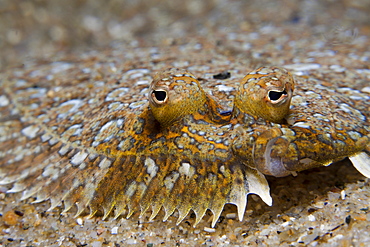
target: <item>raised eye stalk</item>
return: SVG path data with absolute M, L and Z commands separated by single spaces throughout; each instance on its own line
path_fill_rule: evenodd
M 176 69 L 168 69 L 168 70 L 158 73 L 154 78 L 150 86 L 149 93 L 150 91 L 149 97 L 150 109 L 155 119 L 160 123 L 161 127 L 168 127 L 178 120 L 187 115 L 190 115 L 198 111 L 205 111 L 205 103 L 207 100 L 207 96 L 201 87 L 196 77 L 184 70 Z
M 242 81 L 238 92 L 235 98 L 234 107 L 242 112 L 253 116 L 254 117 L 261 118 L 265 120 L 277 123 L 281 123 L 285 121 L 284 119 L 288 114 L 291 100 L 294 88 L 294 81 L 292 76 L 289 72 L 282 68 L 276 67 L 262 67 L 246 75 Z

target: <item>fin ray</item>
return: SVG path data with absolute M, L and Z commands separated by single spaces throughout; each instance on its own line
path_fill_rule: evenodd
M 370 156 L 364 152 L 360 152 L 362 153 L 359 153 L 349 157 L 354 167 L 363 175 L 369 178 L 370 178 Z

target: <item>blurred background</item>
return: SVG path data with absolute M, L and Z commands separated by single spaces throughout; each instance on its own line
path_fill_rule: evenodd
M 56 53 L 62 51 L 67 53 L 102 48 L 109 45 L 113 42 L 138 42 L 140 46 L 166 45 L 176 39 L 189 38 L 193 36 L 206 36 L 230 32 L 252 32 L 264 25 L 271 24 L 275 26 L 292 25 L 326 27 L 321 29 L 322 34 L 334 42 L 339 39 L 343 42 L 358 34 L 365 35 L 370 35 L 370 0 L 364 0 L 247 0 L 243 1 L 229 0 L 189 0 L 185 1 L 141 0 L 111 0 L 107 1 L 93 0 L 35 0 L 31 1 L 19 0 L 0 0 L 0 65 L 1 71 L 8 66 L 21 64 L 23 59 L 34 57 L 38 58 L 51 57 Z

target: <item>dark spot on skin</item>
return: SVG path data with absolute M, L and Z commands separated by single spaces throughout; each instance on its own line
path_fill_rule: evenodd
M 126 163 L 133 164 L 136 162 L 137 157 L 135 156 L 130 156 L 129 161 Z M 124 166 L 123 168 L 125 168 Z
M 213 79 L 218 79 L 222 80 L 227 79 L 231 77 L 231 73 L 226 71 L 220 73 L 219 74 L 213 75 Z
M 227 111 L 220 111 L 220 114 L 223 116 L 230 116 L 232 112 L 233 111 L 229 110 Z
M 317 139 L 321 142 L 330 146 L 332 143 L 330 142 L 332 141 L 325 138 L 324 137 L 323 135 L 319 134 L 318 136 L 317 134 Z
M 235 180 L 236 184 L 237 184 L 241 185 L 243 182 L 244 181 L 239 178 Z
M 147 157 L 143 156 L 142 156 L 138 159 L 140 159 L 140 163 L 143 164 L 144 164 Z

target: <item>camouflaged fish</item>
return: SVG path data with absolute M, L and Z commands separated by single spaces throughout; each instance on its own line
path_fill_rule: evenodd
M 23 192 L 22 200 L 34 196 L 37 202 L 51 199 L 51 209 L 64 203 L 64 212 L 77 204 L 77 216 L 86 209 L 90 209 L 90 217 L 102 210 L 105 219 L 111 214 L 115 219 L 121 215 L 129 217 L 137 211 L 142 216 L 146 211 L 151 210 L 151 221 L 163 207 L 165 214 L 164 221 L 177 209 L 179 224 L 191 210 L 196 214 L 195 226 L 202 218 L 208 209 L 213 213 L 212 227 L 216 224 L 225 204 L 230 203 L 237 205 L 239 219 L 242 220 L 247 202 L 247 195 L 251 193 L 258 194 L 267 204 L 272 205 L 268 184 L 263 174 L 283 176 L 350 156 L 356 167 L 367 176 L 369 142 L 368 103 L 369 95 L 351 91 L 348 96 L 341 94 L 326 102 L 318 97 L 326 97 L 304 88 L 293 97 L 294 82 L 290 74 L 280 68 L 263 68 L 247 75 L 236 94 L 232 111 L 228 111 L 224 106 L 203 90 L 197 78 L 188 72 L 174 69 L 158 73 L 153 79 L 148 90 L 146 82 L 135 80 L 134 76 L 127 80 L 91 73 L 88 68 L 74 68 L 62 63 L 22 72 L 15 72 L 3 79 L 0 94 L 0 184 L 12 186 L 8 192 Z M 252 90 L 245 84 L 257 82 L 265 83 Z M 61 71 L 70 75 L 67 79 L 56 75 Z M 258 95 L 255 102 L 247 95 L 252 92 Z M 330 147 L 330 153 L 320 150 Z M 133 70 L 145 74 L 145 70 Z M 347 123 L 355 118 L 356 123 Z M 330 116 L 326 118 L 328 108 Z
M 279 177 L 285 176 L 314 167 L 325 166 L 348 157 L 356 168 L 365 176 L 370 177 L 370 123 L 369 119 L 370 114 L 369 95 L 350 88 L 339 88 L 335 90 L 322 86 L 320 83 L 309 79 L 299 78 L 300 89 L 293 95 L 295 82 L 291 74 L 282 68 L 274 67 L 262 67 L 248 74 L 242 81 L 234 103 L 234 116 L 244 128 L 244 139 L 242 135 L 234 144 L 235 153 L 247 159 L 253 159 L 255 167 L 264 174 Z M 251 126 L 261 125 L 266 119 L 270 121 L 270 128 L 260 133 L 256 139 L 250 140 Z M 252 156 L 250 150 L 251 142 L 254 142 Z

